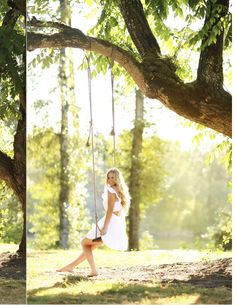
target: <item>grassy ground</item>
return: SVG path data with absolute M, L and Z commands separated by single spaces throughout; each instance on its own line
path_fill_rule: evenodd
M 10 244 L 0 244 L 0 304 L 25 304 L 26 300 L 26 281 L 23 279 L 15 279 L 11 277 L 11 275 L 7 276 L 6 278 L 5 273 L 6 272 L 1 272 L 2 268 L 6 269 L 6 265 L 2 265 L 1 262 L 1 258 L 5 257 L 6 252 L 9 252 L 9 254 L 13 254 L 17 251 L 18 247 L 18 245 Z M 17 272 L 18 268 L 15 272 L 14 268 L 10 267 L 13 273 Z M 3 263 L 7 263 L 5 258 Z
M 59 251 L 29 251 L 28 255 L 27 264 L 28 271 L 27 276 L 28 304 L 109 304 L 113 303 L 122 304 L 124 303 L 133 304 L 227 304 L 231 303 L 231 289 L 222 287 L 214 288 L 204 288 L 182 283 L 161 283 L 154 280 L 146 282 L 144 281 L 128 282 L 120 279 L 108 279 L 104 278 L 100 279 L 90 279 L 85 276 L 80 276 L 77 274 L 86 274 L 90 272 L 86 262 L 82 263 L 78 268 L 78 272 L 74 275 L 61 275 L 56 273 L 55 269 L 68 263 L 78 255 L 78 251 L 71 250 L 67 251 L 57 250 Z M 100 249 L 95 252 L 96 263 L 102 270 L 111 270 L 118 267 L 122 268 L 136 266 L 148 266 L 153 265 L 168 264 L 179 262 L 192 262 L 205 261 L 225 257 L 230 257 L 232 253 L 219 253 L 201 252 L 190 250 L 155 250 L 135 252 L 122 252 Z
M 3 279 L 0 278 L 0 304 L 25 304 L 26 300 L 26 291 L 25 287 L 26 285 L 25 280 Z

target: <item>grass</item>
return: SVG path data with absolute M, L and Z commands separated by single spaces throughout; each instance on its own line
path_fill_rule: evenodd
M 26 285 L 25 280 L 4 279 L 3 279 L 0 278 L 0 304 L 25 304 L 26 302 Z
M 1 268 L 0 271 L 0 304 L 25 304 L 26 302 L 26 281 L 24 280 L 16 280 L 11 278 L 7 278 L 1 277 Z M 12 244 L 0 244 L 0 254 L 4 252 L 9 252 L 13 254 L 17 251 L 18 247 L 18 245 Z
M 29 251 L 28 255 L 27 266 L 28 270 L 27 275 L 28 304 L 109 304 L 113 303 L 120 304 L 204 304 L 226 304 L 231 303 L 231 293 L 230 289 L 224 288 L 204 288 L 183 284 L 162 284 L 155 282 L 143 283 L 143 282 L 131 284 L 120 280 L 103 280 L 89 279 L 73 275 L 65 277 L 54 272 L 55 269 L 69 262 L 78 255 L 78 251 L 72 250 L 57 250 L 53 251 Z M 122 252 L 100 249 L 95 251 L 95 256 L 98 267 L 123 267 L 128 266 L 168 264 L 178 262 L 194 262 L 215 259 L 225 257 L 231 257 L 231 253 L 209 252 L 200 252 L 193 250 L 155 250 L 135 252 Z M 84 268 L 88 266 L 85 261 L 79 268 Z

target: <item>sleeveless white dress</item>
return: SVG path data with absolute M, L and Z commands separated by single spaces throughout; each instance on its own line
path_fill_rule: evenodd
M 126 232 L 126 219 L 125 221 L 126 214 L 124 209 L 121 203 L 121 200 L 116 192 L 113 188 L 109 186 L 105 186 L 103 196 L 102 195 L 103 201 L 103 206 L 106 211 L 108 207 L 108 192 L 115 194 L 117 199 L 114 205 L 113 212 L 120 211 L 119 216 L 112 214 L 108 227 L 106 235 L 101 236 L 100 232 L 97 228 L 97 236 L 96 235 L 96 226 L 97 225 L 93 224 L 92 228 L 86 235 L 87 238 L 92 239 L 96 238 L 96 237 L 101 237 L 104 244 L 112 249 L 119 250 L 127 250 L 128 246 L 128 238 Z M 105 216 L 98 221 L 98 227 L 102 230 L 105 220 Z

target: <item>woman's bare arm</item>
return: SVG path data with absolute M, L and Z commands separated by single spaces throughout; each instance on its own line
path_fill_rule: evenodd
M 102 235 L 106 234 L 106 232 L 108 228 L 109 222 L 110 224 L 110 219 L 111 219 L 114 206 L 116 199 L 116 194 L 115 194 L 108 192 L 108 208 L 106 212 L 105 220 L 103 228 L 101 230 L 101 235 Z

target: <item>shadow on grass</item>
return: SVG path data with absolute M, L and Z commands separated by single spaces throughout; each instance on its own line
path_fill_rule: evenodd
M 86 288 L 86 283 L 82 277 L 67 277 L 63 282 L 55 284 L 51 287 L 36 289 L 29 291 L 28 304 L 109 304 L 113 303 L 116 304 L 134 303 L 134 302 L 142 304 L 149 303 L 156 304 L 163 300 L 168 303 L 186 303 L 186 300 L 191 299 L 191 304 L 228 304 L 232 303 L 231 296 L 231 290 L 225 287 L 217 288 L 203 288 L 185 284 L 150 284 L 146 285 L 125 283 L 125 282 L 116 283 L 112 284 L 110 288 L 106 289 L 106 282 L 103 282 L 103 287 L 99 286 L 100 282 L 93 281 L 94 285 L 93 289 L 94 293 L 89 292 Z M 69 288 L 74 286 L 78 287 L 71 292 Z M 98 283 L 97 291 L 94 289 Z M 86 281 L 91 280 L 86 277 Z M 57 290 L 62 287 L 61 291 Z
M 164 279 L 160 282 L 163 283 L 186 284 L 199 287 L 206 288 L 214 288 L 221 287 L 232 288 L 232 275 L 222 274 L 218 272 L 211 272 L 208 274 L 191 275 L 186 279 L 175 279 L 177 278 L 171 279 Z
M 17 280 L 25 280 L 26 278 L 26 258 L 25 256 L 21 256 L 17 254 L 13 254 L 9 252 L 5 252 L 0 254 L 0 278 L 12 279 Z
M 26 284 L 25 280 L 3 279 L 0 278 L 0 304 L 26 304 Z
M 223 287 L 232 288 L 232 276 L 221 275 L 220 276 L 218 272 L 217 274 L 211 274 L 203 276 L 199 275 L 200 276 L 193 275 L 195 276 L 191 276 L 189 280 L 185 281 L 185 283 L 196 286 L 208 288 L 212 288 Z M 176 283 L 181 281 L 174 280 L 175 284 Z M 183 280 L 182 283 L 184 283 Z
M 5 252 L 0 254 L 0 304 L 25 304 L 26 302 L 26 261 L 25 257 L 20 256 L 16 254 L 13 254 L 9 252 Z

